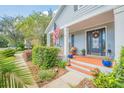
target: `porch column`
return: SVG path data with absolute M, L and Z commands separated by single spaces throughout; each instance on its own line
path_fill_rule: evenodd
M 50 46 L 50 33 L 47 33 L 47 46 Z
M 69 51 L 69 30 L 66 26 L 66 28 L 64 28 L 64 55 L 66 59 Z
M 114 23 L 115 21 L 115 58 L 119 58 L 120 56 L 120 51 L 122 46 L 124 46 L 124 6 L 120 6 L 122 7 L 119 7 L 114 10 L 114 15 L 115 19 Z

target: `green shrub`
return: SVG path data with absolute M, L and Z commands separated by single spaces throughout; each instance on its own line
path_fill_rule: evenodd
M 5 49 L 7 50 L 0 51 L 0 55 L 4 56 L 5 57 L 9 57 L 14 56 L 14 55 L 16 51 L 15 49 Z
M 8 41 L 5 37 L 5 36 L 0 35 L 0 47 L 3 48 L 7 47 L 8 45 Z
M 43 50 L 43 47 L 39 46 L 35 46 L 34 48 L 33 46 L 32 55 L 32 59 L 33 63 L 40 65 L 42 65 L 43 61 L 43 55 L 45 48 Z
M 115 77 L 117 80 L 116 85 L 118 86 L 116 87 L 123 88 L 124 88 L 124 47 L 122 47 L 120 55 L 120 60 L 118 61 L 120 61 L 114 69 L 113 71 L 115 75 Z
M 17 47 L 18 52 L 19 51 L 23 51 L 25 48 L 24 49 L 24 44 L 22 42 L 18 42 Z
M 56 74 L 57 73 L 50 69 L 48 70 L 41 70 L 39 74 L 40 79 L 43 81 L 51 80 L 51 79 L 55 77 Z
M 61 60 L 57 62 L 57 66 L 61 68 L 65 68 L 65 67 L 67 63 L 67 62 Z
M 32 53 L 32 57 L 33 63 L 38 64 L 38 65 L 44 67 L 42 68 L 47 69 L 55 66 L 59 59 L 58 58 L 59 49 L 57 48 L 52 47 L 48 47 L 36 46 L 35 48 L 34 46 Z
M 100 73 L 99 74 L 93 81 L 93 83 L 97 86 L 95 87 L 102 88 L 124 88 L 124 48 L 123 46 L 121 51 L 119 63 L 114 67 L 112 72 L 108 74 Z
M 115 88 L 116 86 L 116 79 L 114 75 L 112 73 L 110 74 L 99 73 L 97 77 L 93 80 L 94 85 L 98 88 Z

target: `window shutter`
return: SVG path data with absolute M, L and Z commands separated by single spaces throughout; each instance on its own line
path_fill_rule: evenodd
M 78 5 L 74 5 L 74 11 L 77 11 L 78 9 Z

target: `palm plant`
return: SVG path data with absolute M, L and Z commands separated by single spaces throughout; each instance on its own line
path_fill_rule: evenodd
M 3 58 L 1 55 L 0 58 L 0 88 L 18 88 L 29 87 L 27 86 L 32 84 L 32 80 L 31 75 L 26 67 L 22 66 L 21 63 L 17 62 L 18 61 L 14 61 L 14 59 L 10 58 Z

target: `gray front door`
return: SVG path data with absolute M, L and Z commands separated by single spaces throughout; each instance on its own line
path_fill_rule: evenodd
M 105 52 L 106 46 L 106 35 L 105 28 L 103 28 L 99 29 L 90 31 L 87 32 L 87 53 L 88 55 L 92 55 L 105 56 L 106 52 L 105 54 L 106 50 Z

